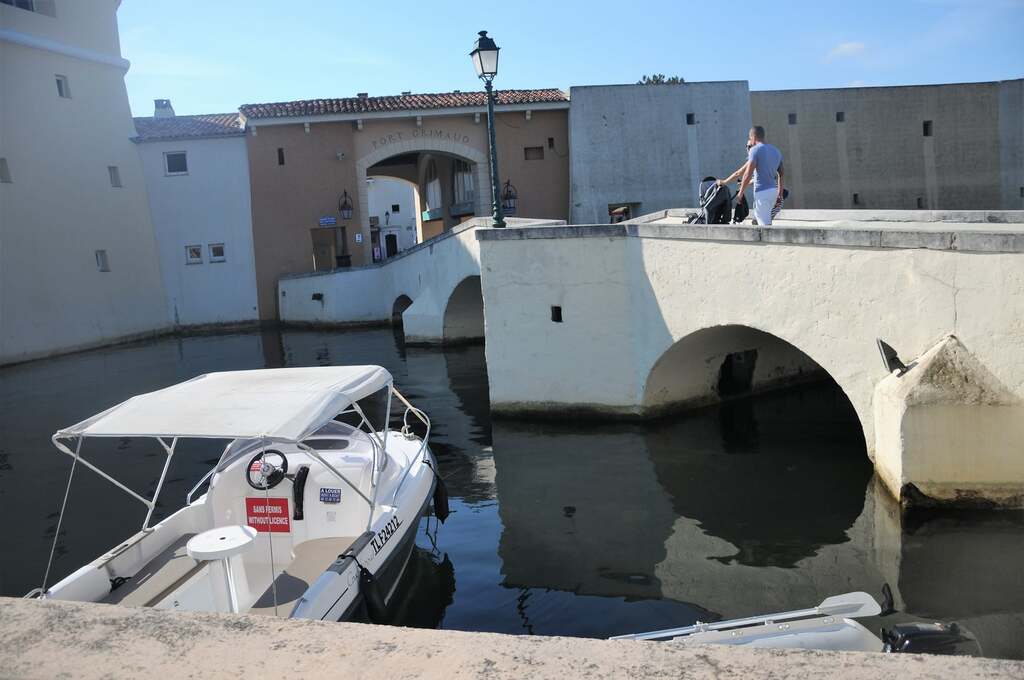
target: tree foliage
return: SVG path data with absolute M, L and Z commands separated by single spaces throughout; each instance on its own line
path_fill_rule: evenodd
M 681 84 L 685 82 L 684 79 L 678 76 L 673 76 L 667 77 L 663 74 L 657 73 L 649 76 L 644 74 L 637 84 L 648 85 L 673 84 Z

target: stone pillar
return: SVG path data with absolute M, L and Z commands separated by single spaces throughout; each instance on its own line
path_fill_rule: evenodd
M 935 503 L 985 507 L 997 506 L 1024 507 L 1024 409 L 1019 398 L 1002 385 L 955 336 L 949 335 L 908 365 L 910 369 L 901 376 L 895 371 L 875 387 L 873 404 L 875 427 L 875 463 L 877 471 L 890 493 L 904 504 Z

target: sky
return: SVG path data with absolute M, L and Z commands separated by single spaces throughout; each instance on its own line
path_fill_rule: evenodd
M 354 2 L 348 0 L 123 0 L 118 15 L 122 55 L 132 63 L 125 79 L 134 116 L 152 115 L 154 98 L 170 98 L 178 114 L 230 112 L 247 103 L 354 96 L 480 89 L 468 55 L 480 30 L 486 29 L 501 48 L 497 88 L 540 88 L 636 82 L 643 74 L 677 75 L 689 81 L 748 80 L 751 90 L 764 90 L 989 81 L 1024 77 L 1024 0 L 830 0 L 779 2 L 646 1 L 521 0 L 498 2 Z

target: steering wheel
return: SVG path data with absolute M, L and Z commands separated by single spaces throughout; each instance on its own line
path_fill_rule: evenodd
M 246 480 L 251 487 L 261 491 L 273 488 L 285 478 L 288 468 L 288 460 L 284 454 L 276 450 L 269 449 L 252 457 L 245 469 Z

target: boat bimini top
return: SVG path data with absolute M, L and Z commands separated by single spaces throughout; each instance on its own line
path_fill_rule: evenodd
M 146 533 L 179 439 L 230 439 L 217 464 L 189 492 L 186 503 L 204 482 L 244 454 L 265 449 L 272 444 L 293 444 L 312 456 L 374 508 L 377 499 L 369 497 L 303 441 L 324 428 L 336 428 L 335 416 L 357 413 L 373 451 L 373 472 L 378 474 L 386 462 L 387 421 L 374 428 L 357 402 L 387 388 L 387 419 L 390 415 L 392 394 L 406 406 L 404 432 L 408 433 L 410 412 L 427 427 L 419 455 L 425 451 L 430 428 L 429 419 L 394 388 L 391 374 L 380 366 L 345 366 L 281 368 L 208 373 L 169 387 L 134 397 L 70 427 L 59 430 L 51 438 L 56 447 L 74 459 L 58 523 L 63 517 L 76 465 L 85 465 L 149 508 L 141 530 Z M 156 439 L 168 455 L 152 498 L 148 500 L 81 457 L 82 442 L 89 437 L 106 438 L 144 437 Z M 48 563 L 43 590 L 51 567 Z

